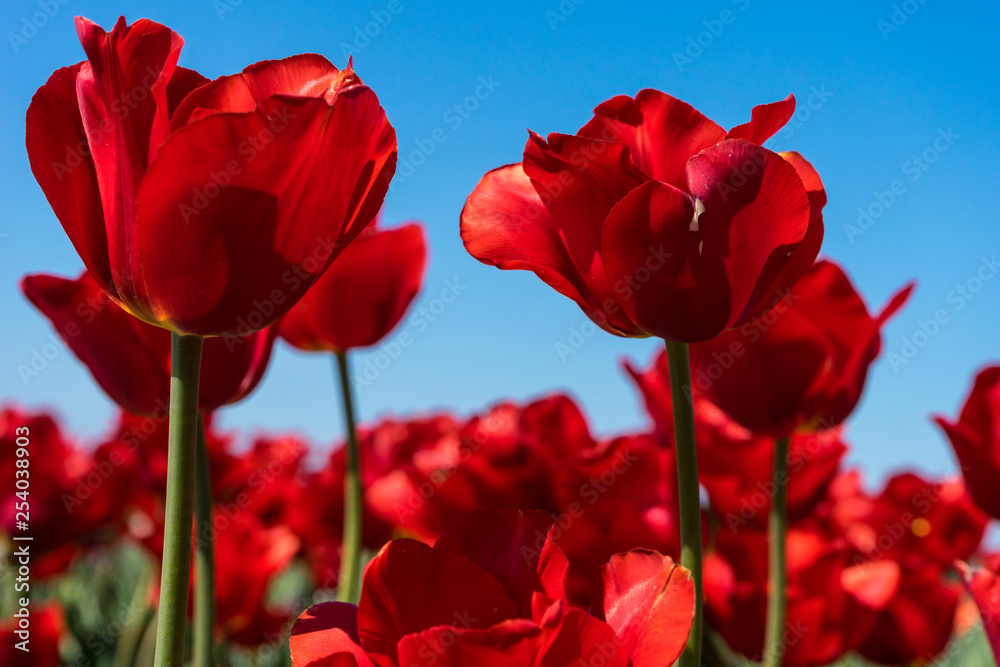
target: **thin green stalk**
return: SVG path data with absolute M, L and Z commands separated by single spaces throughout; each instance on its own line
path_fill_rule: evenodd
M 345 351 L 338 351 L 336 355 L 347 435 L 345 490 L 345 511 L 340 573 L 337 600 L 345 602 L 355 602 L 360 598 L 361 578 L 361 544 L 363 501 L 360 454 L 356 431 L 354 407 L 349 375 L 348 361 Z
M 183 666 L 191 565 L 191 541 L 193 514 L 198 411 L 198 391 L 203 340 L 200 336 L 183 336 L 171 331 L 171 368 L 167 475 L 163 558 L 161 574 L 161 584 L 154 667 L 179 667 Z
M 671 386 L 676 450 L 676 459 L 680 516 L 681 564 L 691 572 L 695 588 L 695 613 L 692 628 L 687 644 L 678 664 L 682 667 L 701 667 L 703 619 L 701 511 L 700 494 L 688 349 L 687 343 L 666 341 Z
M 213 501 L 210 468 L 204 422 L 204 417 L 200 416 L 198 422 L 198 432 L 195 480 L 195 510 L 197 521 L 195 560 L 196 567 L 192 667 L 212 667 L 213 640 L 215 619 L 215 591 L 214 542 L 212 510 Z
M 783 640 L 787 611 L 786 597 L 787 577 L 786 552 L 787 532 L 787 496 L 789 437 L 783 437 L 776 440 L 774 448 L 773 471 L 774 492 L 769 515 L 769 590 L 764 655 L 764 667 L 780 667 L 784 653 Z

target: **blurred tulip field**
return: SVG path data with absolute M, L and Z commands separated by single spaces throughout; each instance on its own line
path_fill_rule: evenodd
M 993 667 L 1000 657 L 1000 359 L 997 287 L 999 91 L 993 44 L 1000 8 L 913 0 L 797 6 L 741 0 L 683 5 L 564 0 L 476 5 L 395 0 L 271 3 L 254 0 L 10 0 L 1 12 L 6 39 L 0 180 L 5 207 L 0 235 L 0 667 L 824 667 Z

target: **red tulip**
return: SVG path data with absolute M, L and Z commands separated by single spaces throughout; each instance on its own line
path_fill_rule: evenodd
M 653 336 L 683 342 L 703 341 L 741 323 L 779 296 L 812 264 L 822 241 L 822 187 L 811 166 L 795 154 L 781 156 L 759 146 L 786 123 L 794 111 L 794 98 L 755 108 L 750 122 L 727 132 L 686 104 L 657 90 L 642 90 L 634 99 L 620 95 L 596 107 L 594 118 L 575 135 L 550 134 L 547 140 L 531 132 L 521 163 L 501 167 L 485 175 L 465 204 L 460 229 L 467 250 L 480 261 L 506 269 L 529 269 L 557 291 L 575 301 L 601 328 L 621 336 Z
M 432 542 L 441 536 L 451 525 L 486 505 L 503 504 L 523 509 L 555 509 L 544 466 L 523 437 L 520 428 L 521 412 L 515 405 L 501 404 L 463 424 L 445 415 L 404 423 L 388 421 L 360 436 L 364 475 L 374 474 L 378 478 L 366 483 L 366 502 L 383 524 L 401 526 L 410 534 Z
M 705 395 L 743 426 L 761 435 L 785 436 L 798 428 L 829 428 L 842 422 L 853 410 L 861 396 L 869 366 L 881 349 L 880 328 L 906 301 L 913 288 L 912 284 L 897 292 L 883 310 L 874 317 L 869 314 L 861 298 L 840 268 L 831 262 L 821 261 L 811 268 L 774 308 L 735 329 L 726 332 L 709 341 L 691 346 L 692 392 Z
M 944 651 L 951 638 L 958 608 L 960 588 L 950 577 L 950 568 L 955 559 L 968 559 L 977 549 L 985 531 L 986 517 L 970 500 L 960 480 L 929 482 L 909 472 L 889 478 L 881 494 L 870 496 L 861 489 L 860 478 L 855 472 L 844 477 L 833 484 L 829 512 L 834 531 L 844 535 L 853 553 L 852 561 L 858 565 L 892 563 L 899 565 L 900 583 L 898 591 L 880 613 L 871 635 L 858 650 L 865 656 L 881 664 L 906 664 L 929 661 Z
M 842 532 L 859 556 L 867 560 L 892 559 L 910 571 L 922 571 L 929 567 L 937 567 L 938 573 L 951 566 L 955 559 L 967 559 L 977 550 L 985 531 L 987 517 L 971 502 L 961 480 L 927 481 L 912 473 L 901 473 L 890 478 L 879 495 L 869 496 L 856 487 L 852 488 L 841 485 L 836 493 L 832 515 L 838 531 Z
M 454 470 L 458 459 L 458 423 L 447 414 L 406 422 L 385 420 L 370 428 L 362 426 L 358 433 L 362 465 L 362 484 L 366 490 L 362 535 L 364 546 L 377 551 L 392 537 L 394 528 L 399 527 L 409 534 L 427 535 L 421 516 L 437 516 L 433 481 L 443 480 L 447 473 L 428 478 L 421 468 L 439 466 L 444 470 Z M 306 556 L 318 585 L 335 586 L 340 570 L 340 538 L 343 533 L 345 458 L 344 446 L 334 450 L 325 466 L 304 479 L 301 500 L 290 505 L 289 524 L 303 542 Z
M 903 570 L 899 589 L 882 612 L 872 633 L 859 649 L 859 653 L 866 658 L 879 664 L 891 665 L 929 664 L 946 649 L 952 638 L 957 610 L 962 590 L 960 582 L 944 580 L 939 568 L 927 568 L 921 571 Z
M 698 434 L 699 479 L 707 491 L 711 509 L 722 524 L 735 531 L 749 524 L 764 530 L 767 526 L 771 502 L 776 490 L 773 468 L 774 438 L 756 436 L 733 422 L 723 413 L 706 400 L 696 402 L 696 426 Z M 789 520 L 793 522 L 809 516 L 824 497 L 830 484 L 838 472 L 841 461 L 848 449 L 840 437 L 840 429 L 832 429 L 818 434 L 796 434 L 791 437 L 787 459 L 788 471 L 787 478 L 777 482 L 787 486 L 787 512 Z
M 285 610 L 271 608 L 267 603 L 268 588 L 275 578 L 286 570 L 299 550 L 299 541 L 285 525 L 267 528 L 252 513 L 243 512 L 231 518 L 231 525 L 219 531 L 215 541 L 216 565 L 217 634 L 243 646 L 253 646 L 280 641 L 285 624 L 291 615 Z
M 280 333 L 291 345 L 304 350 L 324 350 L 336 352 L 375 344 L 397 325 L 421 286 L 426 258 L 426 246 L 422 228 L 417 224 L 410 224 L 391 230 L 377 229 L 374 223 L 346 249 L 302 299 L 281 321 Z
M 74 491 L 71 501 L 63 500 L 74 505 L 92 504 L 99 498 L 110 505 L 113 520 L 134 538 L 158 557 L 162 554 L 163 540 L 164 504 L 167 473 L 168 414 L 164 410 L 149 416 L 140 416 L 122 412 L 110 434 L 99 443 L 94 453 L 94 468 L 99 472 L 96 476 L 84 478 Z M 232 439 L 220 435 L 212 426 L 211 420 L 206 420 L 206 440 L 213 480 L 213 493 L 217 500 L 231 502 L 235 497 L 224 494 L 219 482 L 238 461 L 230 452 Z M 241 500 L 248 507 L 250 498 L 256 499 L 256 493 Z M 218 513 L 214 519 L 218 524 L 221 517 Z
M 789 529 L 787 546 L 788 572 L 787 600 L 788 612 L 781 664 L 787 667 L 810 667 L 830 664 L 862 644 L 875 626 L 880 612 L 891 600 L 899 584 L 899 566 L 888 561 L 850 565 L 850 551 L 832 537 L 808 526 Z M 709 622 L 725 639 L 731 647 L 746 656 L 759 661 L 763 655 L 768 575 L 767 536 L 764 532 L 748 529 L 737 532 L 719 531 L 715 551 L 705 558 L 706 615 Z
M 64 663 L 60 660 L 59 649 L 60 640 L 66 632 L 62 609 L 55 603 L 49 602 L 33 606 L 27 620 L 14 617 L 0 620 L 0 664 L 12 667 L 58 667 Z M 26 635 L 19 634 L 22 619 L 28 622 Z M 22 641 L 25 648 L 21 651 Z
M 1000 496 L 997 492 L 997 485 L 1000 480 L 1000 366 L 991 366 L 979 372 L 957 422 L 950 422 L 940 415 L 934 419 L 949 437 L 963 473 L 969 492 L 977 504 L 993 518 L 1000 518 Z
M 123 410 L 142 416 L 166 411 L 169 397 L 170 363 L 170 336 L 167 331 L 139 320 L 123 310 L 103 292 L 91 275 L 85 271 L 75 280 L 42 274 L 25 276 L 20 287 L 27 297 L 51 322 L 66 344 L 87 367 L 101 387 Z M 273 326 L 245 337 L 211 337 L 204 341 L 199 398 L 200 409 L 209 412 L 227 404 L 237 402 L 253 391 L 265 373 L 277 332 Z
M 294 667 L 313 664 L 384 665 L 439 664 L 445 665 L 596 664 L 620 666 L 671 665 L 680 654 L 690 630 L 694 606 L 693 584 L 687 572 L 653 551 L 636 551 L 614 557 L 604 570 L 600 614 L 606 621 L 567 606 L 563 589 L 568 562 L 549 537 L 536 545 L 536 536 L 549 533 L 552 519 L 543 512 L 521 512 L 501 507 L 479 512 L 457 525 L 453 533 L 439 540 L 434 547 L 404 538 L 388 543 L 366 569 L 360 605 L 329 603 L 311 608 L 302 615 L 292 631 L 291 650 Z
M 964 578 L 967 587 L 979 610 L 986 636 L 989 642 L 996 660 L 1000 662 L 1000 556 L 994 555 L 986 559 L 985 567 L 973 570 L 963 563 L 958 564 Z
M 88 60 L 56 71 L 34 97 L 27 114 L 27 146 L 31 168 L 54 211 L 97 284 L 124 309 L 143 320 L 183 334 L 243 336 L 275 322 L 294 305 L 340 251 L 371 221 L 380 207 L 395 166 L 396 138 L 374 93 L 348 68 L 341 72 L 319 55 L 308 54 L 254 64 L 238 74 L 207 83 L 199 74 L 176 66 L 183 39 L 168 28 L 144 19 L 128 26 L 122 17 L 110 33 L 80 17 L 76 28 Z
M 0 531 L 10 536 L 26 535 L 31 537 L 31 573 L 33 577 L 47 577 L 62 572 L 87 545 L 107 541 L 114 534 L 100 535 L 112 524 L 116 508 L 111 499 L 94 492 L 105 483 L 104 469 L 97 466 L 94 459 L 80 450 L 64 433 L 52 417 L 43 413 L 31 414 L 5 406 L 0 412 L 0 473 L 7 481 L 0 488 Z M 18 460 L 27 460 L 28 468 L 18 467 Z M 18 529 L 19 521 L 27 523 L 27 531 Z M 27 480 L 28 486 L 18 486 L 16 480 Z M 26 450 L 27 454 L 22 456 L 19 450 Z
M 288 524 L 303 484 L 303 465 L 310 448 L 308 443 L 299 437 L 290 435 L 268 436 L 261 435 L 254 438 L 249 448 L 229 460 L 225 466 L 212 467 L 214 486 L 213 496 L 221 509 L 229 508 L 229 513 L 233 513 L 233 506 L 239 508 L 239 512 L 250 512 L 266 527 L 275 527 Z
M 633 435 L 600 442 L 591 435 L 585 416 L 570 398 L 556 395 L 521 406 L 503 403 L 461 425 L 446 415 L 406 422 L 385 421 L 370 429 L 361 429 L 361 447 L 367 510 L 365 544 L 377 549 L 391 534 L 392 527 L 430 542 L 438 538 L 452 525 L 483 506 L 502 504 L 526 510 L 539 509 L 552 513 L 558 526 L 553 539 L 571 560 L 567 591 L 570 601 L 587 609 L 591 602 L 591 578 L 613 554 L 643 547 L 674 555 L 677 551 L 676 494 L 672 455 L 651 438 Z M 312 530 L 322 539 L 306 541 L 314 547 L 314 571 L 335 572 L 333 556 L 337 553 L 331 535 L 341 534 L 343 454 L 339 448 L 332 457 L 329 476 L 337 482 L 313 490 L 302 517 L 315 516 Z
M 774 438 L 755 434 L 736 423 L 706 398 L 694 397 L 694 411 L 699 463 L 699 480 L 707 491 L 711 511 L 719 521 L 734 532 L 750 524 L 761 529 L 766 528 L 774 490 L 773 457 Z M 787 491 L 788 515 L 793 522 L 808 516 L 825 496 L 847 449 L 840 437 L 839 428 L 814 434 L 794 434 L 789 443 Z M 669 447 L 673 448 L 673 417 L 667 355 L 661 351 L 649 370 L 643 372 L 628 363 L 626 369 L 640 389 L 647 411 L 653 419 L 656 436 Z

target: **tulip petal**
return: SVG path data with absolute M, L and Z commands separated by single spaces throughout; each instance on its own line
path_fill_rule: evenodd
M 424 631 L 404 636 L 399 642 L 399 665 L 432 665 L 446 667 L 463 667 L 469 665 L 532 665 L 538 648 L 538 640 L 541 630 L 534 622 L 524 619 L 511 619 L 486 629 L 470 629 L 451 625 L 434 627 Z
M 781 285 L 776 285 L 790 257 L 805 238 L 811 221 L 811 206 L 805 187 L 794 166 L 775 153 L 741 140 L 727 140 L 693 157 L 688 166 L 689 191 L 703 203 L 704 211 L 700 218 L 700 229 L 704 231 L 705 253 L 721 254 L 725 272 L 713 276 L 714 289 L 724 289 L 726 281 L 730 286 L 731 317 L 725 328 L 735 326 L 748 317 L 765 296 Z
M 48 275 L 30 275 L 21 280 L 21 288 L 26 296 L 51 322 L 66 344 L 84 364 L 104 391 L 122 408 L 134 414 L 151 414 L 164 408 L 169 392 L 169 376 L 170 336 L 167 331 L 144 323 L 122 310 L 108 298 L 89 273 L 84 272 L 76 281 Z
M 339 82 L 342 73 L 324 57 L 316 54 L 299 54 L 281 60 L 258 62 L 246 68 L 239 74 L 221 77 L 200 88 L 196 94 L 189 95 L 177 109 L 171 120 L 171 126 L 176 129 L 207 113 L 218 112 L 251 112 L 272 96 L 281 95 L 314 98 L 322 98 Z
M 632 158 L 641 170 L 651 178 L 684 189 L 687 183 L 686 172 L 688 159 L 725 138 L 725 130 L 689 105 L 665 93 L 651 89 L 643 89 L 634 99 L 627 96 L 617 96 L 599 105 L 594 111 L 595 117 L 579 130 L 579 135 L 602 140 L 620 142 L 629 147 Z
M 438 626 L 453 625 L 469 629 L 484 629 L 519 615 L 516 604 L 498 582 L 463 555 L 446 549 L 434 549 L 424 543 L 408 539 L 398 539 L 387 544 L 366 568 L 358 617 L 359 634 L 363 645 L 370 654 L 378 654 L 397 661 L 397 645 L 404 636 Z
M 622 652 L 629 657 L 634 667 L 672 664 L 682 653 L 692 627 L 694 615 L 694 583 L 688 571 L 656 552 L 639 549 L 614 556 L 602 570 L 603 597 L 598 599 L 599 608 L 595 613 L 600 618 L 604 618 L 615 632 Z
M 124 410 L 133 414 L 144 415 L 165 411 L 169 397 L 170 355 L 170 335 L 167 330 L 143 322 L 122 309 L 108 297 L 86 270 L 77 280 L 45 275 L 26 276 L 20 285 L 26 296 L 50 321 L 73 352 L 86 366 L 103 390 Z M 202 368 L 199 392 L 199 408 L 207 412 L 242 399 L 256 387 L 266 369 L 277 332 L 273 327 L 245 337 L 228 338 L 214 337 L 206 339 L 202 356 Z
M 544 633 L 541 640 L 544 646 L 542 656 L 538 664 L 544 667 L 558 667 L 564 665 L 603 665 L 607 667 L 625 667 L 630 664 L 640 667 L 648 667 L 671 664 L 658 658 L 652 662 L 629 663 L 628 656 L 621 648 L 620 640 L 610 626 L 580 609 L 571 607 L 560 617 L 558 625 Z
M 389 230 L 366 230 L 346 248 L 305 296 L 281 321 L 281 334 L 290 344 L 301 349 L 338 351 L 373 345 L 383 338 L 399 323 L 422 284 L 427 251 L 422 227 L 416 223 Z
M 76 82 L 80 111 L 101 192 L 110 264 L 115 270 L 114 280 L 116 292 L 123 302 L 141 308 L 144 300 L 135 248 L 138 195 L 143 175 L 169 133 L 169 111 L 167 103 L 167 89 L 183 44 L 182 38 L 167 27 L 144 19 L 127 26 L 122 16 L 110 33 L 81 16 L 76 21 L 78 35 L 89 60 L 79 70 Z
M 623 287 L 624 293 L 618 300 L 624 313 L 647 333 L 671 340 L 685 340 L 714 335 L 723 328 L 729 315 L 728 286 L 706 293 L 702 276 L 719 272 L 703 268 L 708 261 L 716 265 L 720 259 L 711 254 L 702 259 L 698 252 L 699 237 L 690 231 L 696 208 L 689 196 L 674 187 L 651 181 L 630 192 L 612 211 L 605 222 L 601 242 L 601 252 L 609 282 Z
M 434 549 L 446 549 L 463 554 L 496 579 L 518 604 L 521 616 L 531 616 L 533 594 L 540 591 L 553 599 L 563 598 L 568 561 L 551 540 L 550 531 L 553 524 L 551 514 L 539 510 L 523 512 L 508 506 L 496 506 L 478 512 L 456 524 L 450 533 L 437 541 Z
M 813 265 L 820 250 L 825 232 L 822 213 L 827 200 L 824 187 L 817 172 L 812 165 L 796 152 L 782 152 L 781 157 L 792 165 L 801 179 L 809 200 L 810 210 L 809 224 L 804 238 L 788 258 L 780 274 L 775 280 L 769 293 L 760 298 L 759 314 L 775 306 L 785 297 L 795 284 Z
M 224 405 L 240 401 L 255 389 L 267 368 L 277 334 L 277 327 L 272 326 L 245 337 L 207 337 L 204 342 L 199 393 L 199 404 L 202 410 L 210 412 Z
M 994 518 L 1000 518 L 1000 495 L 996 491 L 997 480 L 1000 479 L 1000 467 L 979 434 L 962 421 L 951 423 L 940 416 L 934 419 L 948 437 L 954 451 L 971 497 L 982 510 Z
M 461 234 L 467 251 L 481 261 L 501 268 L 530 270 L 559 292 L 575 301 L 593 321 L 609 332 L 619 335 L 641 335 L 632 323 L 619 312 L 598 251 L 601 226 L 614 205 L 645 178 L 632 163 L 627 149 L 623 145 L 567 135 L 550 135 L 547 142 L 532 132 L 526 145 L 523 164 L 504 167 L 485 175 L 468 199 L 461 218 Z
M 54 212 L 84 264 L 103 289 L 112 290 L 112 273 L 109 260 L 103 208 L 95 165 L 90 157 L 90 151 L 76 96 L 76 78 L 84 62 L 57 70 L 33 97 L 26 116 L 26 144 L 31 170 Z
M 196 71 L 177 66 L 167 86 L 167 106 L 172 118 L 173 118 L 181 102 L 196 89 L 206 84 L 209 80 Z
M 290 647 L 293 667 L 349 667 L 354 664 L 360 667 L 376 667 L 359 644 L 357 624 L 358 609 L 355 605 L 341 602 L 327 602 L 312 606 L 301 614 L 291 630 Z
M 395 165 L 395 134 L 371 89 L 357 85 L 339 94 L 332 108 L 322 99 L 271 97 L 256 113 L 219 113 L 196 120 L 173 133 L 146 174 L 139 195 L 138 246 L 144 283 L 152 301 L 142 317 L 182 333 L 206 335 L 245 335 L 273 323 L 298 301 L 342 249 L 372 220 L 379 209 Z
M 794 113 L 796 104 L 794 95 L 790 94 L 787 98 L 776 102 L 755 106 L 752 111 L 750 122 L 732 128 L 727 137 L 731 139 L 743 139 L 755 144 L 761 145 L 782 128 L 791 118 Z

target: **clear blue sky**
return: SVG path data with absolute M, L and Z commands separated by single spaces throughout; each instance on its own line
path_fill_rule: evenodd
M 386 223 L 418 218 L 426 224 L 431 242 L 430 270 L 417 308 L 432 309 L 450 280 L 458 283 L 461 295 L 430 322 L 403 324 L 414 341 L 358 395 L 363 419 L 449 408 L 466 414 L 504 397 L 522 400 L 561 389 L 579 398 L 600 434 L 641 427 L 645 422 L 637 397 L 619 367 L 626 356 L 647 364 L 658 343 L 594 334 L 576 354 L 561 360 L 555 348 L 586 320 L 577 307 L 525 272 L 502 272 L 480 264 L 463 252 L 457 222 L 465 198 L 485 170 L 519 159 L 527 130 L 573 132 L 589 118 L 593 106 L 614 95 L 656 87 L 687 101 L 726 127 L 748 120 L 751 106 L 796 94 L 801 106 L 793 128 L 773 139 L 773 148 L 800 150 L 819 169 L 830 197 L 824 254 L 844 264 L 871 305 L 877 306 L 911 277 L 920 281 L 914 300 L 886 330 L 887 352 L 902 353 L 903 343 L 942 308 L 948 320 L 908 362 L 894 369 L 885 357 L 874 367 L 864 400 L 849 426 L 854 458 L 875 478 L 906 464 L 937 473 L 955 469 L 946 443 L 927 419 L 934 410 L 954 414 L 978 366 L 1000 358 L 1000 277 L 985 283 L 961 308 L 952 290 L 975 276 L 983 259 L 1000 252 L 997 148 L 1000 144 L 1000 71 L 996 68 L 995 33 L 1000 7 L 975 2 L 975 10 L 938 0 L 909 0 L 893 20 L 893 2 L 787 3 L 721 0 L 704 3 L 614 3 L 597 0 L 479 3 L 396 0 L 279 3 L 260 0 L 109 1 L 67 0 L 6 0 L 0 21 L 2 58 L 0 212 L 0 397 L 29 406 L 55 406 L 75 432 L 88 436 L 103 431 L 114 411 L 73 356 L 61 349 L 40 375 L 23 384 L 16 369 L 50 341 L 50 327 L 22 298 L 15 283 L 26 272 L 76 273 L 82 265 L 30 175 L 24 145 L 24 114 L 32 94 L 55 69 L 83 59 L 71 19 L 79 13 L 109 27 L 124 9 L 130 22 L 143 15 L 171 26 L 187 40 L 180 63 L 215 78 L 254 62 L 314 50 L 342 66 L 351 51 L 359 74 L 378 94 L 399 136 L 402 175 L 385 203 Z M 259 391 L 242 405 L 224 411 L 224 425 L 301 431 L 326 448 L 342 430 L 329 358 L 296 354 L 281 346 Z M 860 236 L 844 231 L 898 179 L 897 196 Z M 390 22 L 359 38 L 374 12 Z M 376 350 L 353 357 L 356 370 L 375 359 Z M 926 151 L 935 160 L 924 169 L 912 160 Z M 461 114 L 449 110 L 462 103 L 477 108 Z M 36 14 L 37 34 L 24 27 Z M 31 36 L 13 46 L 10 34 Z M 446 139 L 428 150 L 432 135 Z

